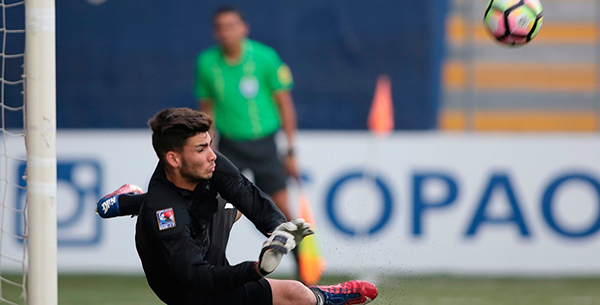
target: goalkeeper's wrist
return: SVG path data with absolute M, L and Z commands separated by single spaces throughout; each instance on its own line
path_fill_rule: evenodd
M 97 204 L 96 210 L 99 216 L 103 218 L 111 218 L 121 216 L 119 205 L 119 196 L 123 194 L 116 194 L 116 195 L 106 198 L 101 199 Z
M 270 273 L 260 268 L 260 263 L 261 262 L 257 261 L 255 262 L 254 263 L 254 269 L 257 274 L 260 278 L 262 278 L 266 276 Z

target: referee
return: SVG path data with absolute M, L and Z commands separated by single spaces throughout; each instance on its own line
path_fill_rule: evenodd
M 194 89 L 196 97 L 199 101 L 201 110 L 213 116 L 219 137 L 217 148 L 225 155 L 242 171 L 247 169 L 252 171 L 256 185 L 269 195 L 288 220 L 293 218 L 287 199 L 286 181 L 288 176 L 299 177 L 296 161 L 294 157 L 294 138 L 297 126 L 295 111 L 290 91 L 293 86 L 292 74 L 273 48 L 247 38 L 249 30 L 242 13 L 235 7 L 225 6 L 218 9 L 214 14 L 214 30 L 218 45 L 207 49 L 199 54 L 196 61 Z M 281 127 L 287 139 L 287 152 L 283 160 L 280 159 L 275 142 L 275 135 Z

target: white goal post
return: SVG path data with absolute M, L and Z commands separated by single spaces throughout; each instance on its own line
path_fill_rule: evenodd
M 56 195 L 57 191 L 56 152 L 56 90 L 55 43 L 55 0 L 25 0 L 25 23 L 26 35 L 25 44 L 26 130 L 27 164 L 27 228 L 28 254 L 28 305 L 57 305 L 57 228 Z

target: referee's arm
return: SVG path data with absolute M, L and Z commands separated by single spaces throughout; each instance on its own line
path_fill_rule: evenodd
M 214 101 L 211 99 L 205 98 L 201 98 L 203 99 L 199 99 L 199 107 L 200 111 L 204 112 L 214 118 L 213 109 L 214 111 L 213 106 Z
M 273 93 L 273 95 L 277 105 L 282 123 L 282 127 L 285 133 L 288 142 L 288 146 L 293 147 L 294 139 L 297 128 L 297 119 L 295 109 L 290 91 L 288 90 L 279 90 Z
M 200 99 L 199 100 L 199 110 L 209 115 L 214 121 L 214 100 L 209 98 L 202 98 Z M 216 147 L 216 143 L 218 142 L 217 138 L 218 136 L 215 131 L 216 130 L 214 122 L 210 127 L 210 131 L 209 131 L 213 138 L 213 142 L 212 146 L 214 150 Z
M 290 91 L 285 89 L 274 91 L 273 97 L 278 107 L 277 106 L 281 120 L 282 128 L 286 136 L 288 150 L 286 162 L 286 169 L 289 175 L 295 178 L 299 177 L 299 171 L 294 158 L 295 148 L 295 136 L 297 128 L 297 117 L 292 97 Z

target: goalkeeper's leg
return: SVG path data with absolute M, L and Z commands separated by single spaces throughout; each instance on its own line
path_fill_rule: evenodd
M 298 281 L 267 279 L 271 287 L 273 301 L 273 305 L 314 305 L 360 305 L 369 303 L 377 297 L 377 289 L 373 284 L 363 281 L 351 281 L 329 286 L 315 286 L 308 288 Z
M 302 284 L 301 282 L 293 280 L 280 280 L 267 278 L 267 280 L 271 287 L 273 305 L 311 305 L 318 304 L 315 294 L 307 287 Z

